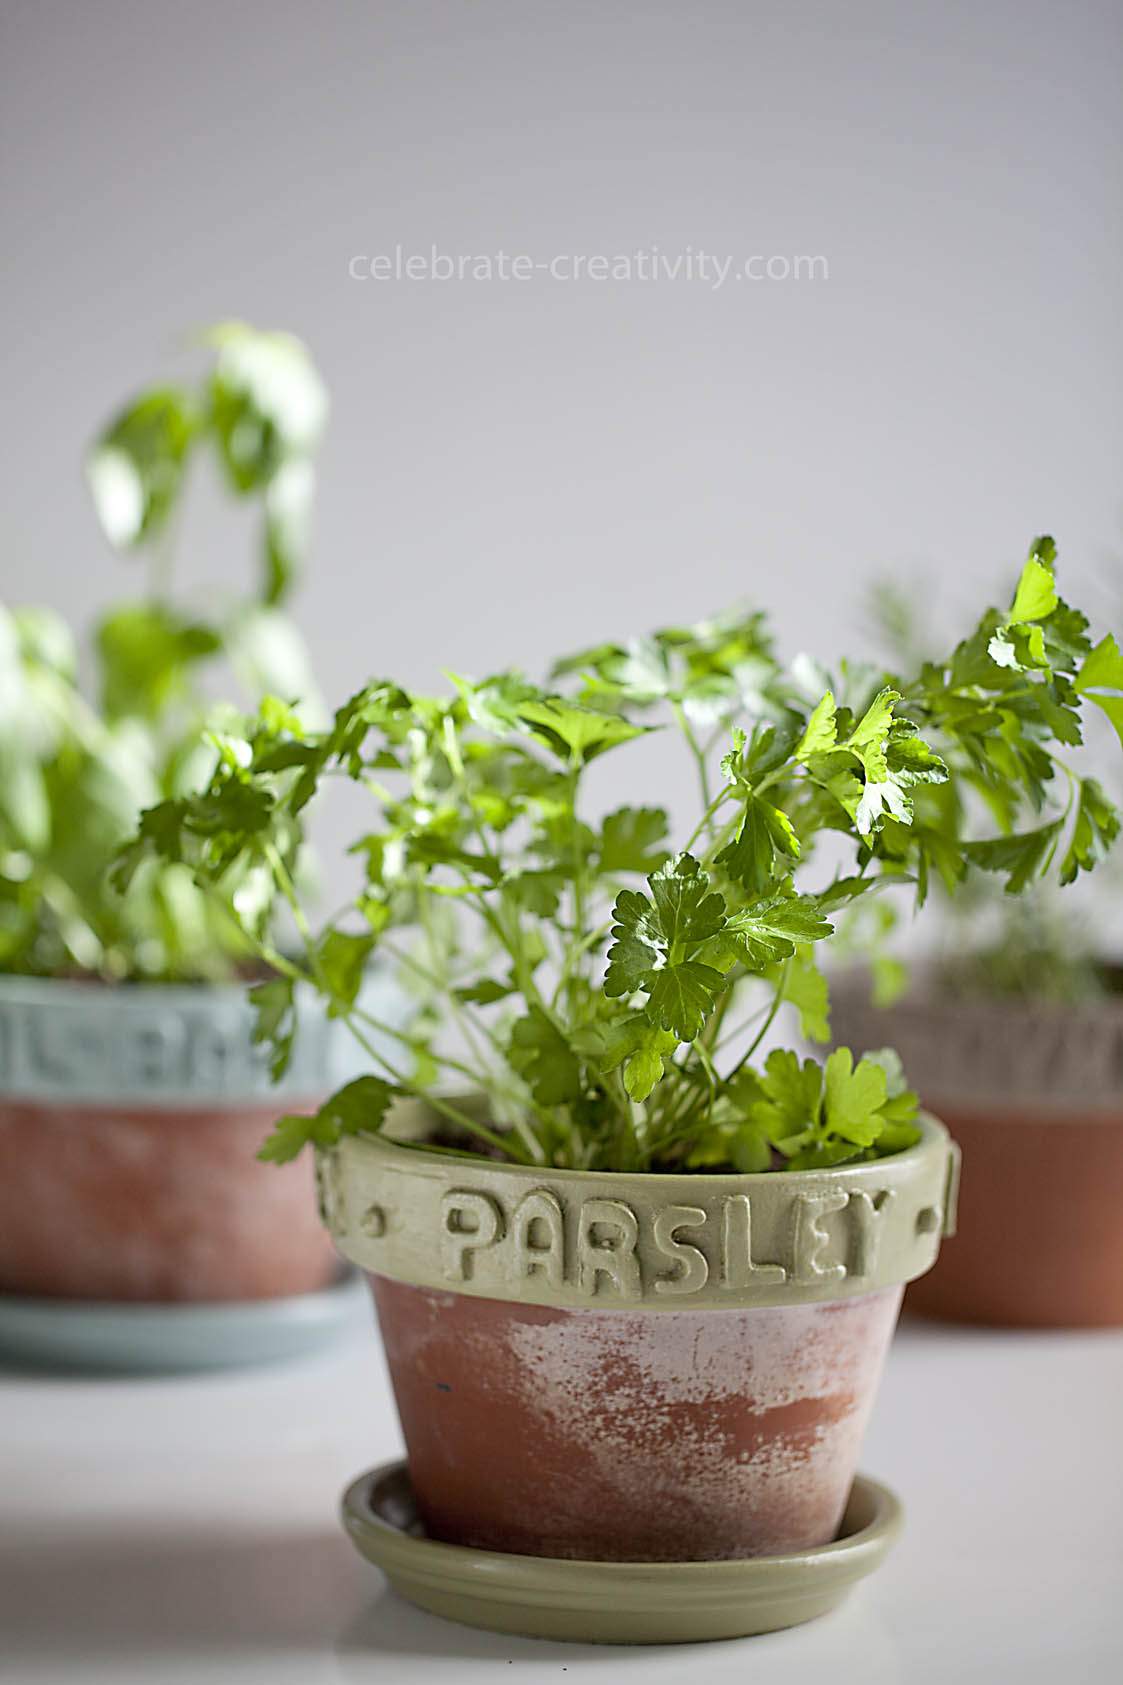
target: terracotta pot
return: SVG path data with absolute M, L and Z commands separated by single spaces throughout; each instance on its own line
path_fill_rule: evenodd
M 342 1030 L 310 1007 L 296 1060 L 279 1093 L 272 1092 L 263 1054 L 251 1044 L 252 1012 L 241 988 L 128 986 L 0 977 L 0 1293 L 90 1300 L 219 1301 L 267 1298 L 316 1290 L 338 1273 L 339 1262 L 317 1216 L 310 1167 L 299 1162 L 282 1170 L 256 1161 L 255 1153 L 280 1109 L 309 1109 L 351 1072 Z
M 1119 1219 L 1119 1191 L 1123 1186 L 1123 1003 L 1113 1000 L 1070 1006 L 993 999 L 954 999 L 925 988 L 889 1009 L 873 1008 L 864 984 L 851 980 L 831 990 L 834 1039 L 859 1051 L 887 1045 L 895 1047 L 924 1103 L 939 1111 L 962 1148 L 967 1166 L 956 1233 L 932 1272 L 909 1289 L 905 1307 L 922 1314 L 991 1325 L 1031 1327 L 1123 1326 L 1123 1226 Z
M 810 1548 L 834 1539 L 854 1477 L 860 1445 L 906 1280 L 931 1267 L 954 1193 L 954 1149 L 941 1125 L 927 1119 L 922 1144 L 892 1159 L 832 1171 L 757 1175 L 639 1175 L 545 1171 L 419 1151 L 378 1137 L 351 1137 L 319 1160 L 323 1211 L 341 1249 L 370 1274 L 407 1447 L 411 1485 L 428 1534 L 447 1542 L 528 1555 L 634 1562 L 732 1559 Z
M 899 1287 L 845 1301 L 724 1311 L 567 1310 L 449 1294 L 374 1277 L 372 1283 L 407 1447 L 413 1487 L 428 1534 L 446 1541 L 519 1554 L 606 1560 L 680 1561 L 772 1555 L 822 1544 L 835 1537 L 857 1465 L 857 1457 L 901 1299 Z
M 270 1174 L 253 1156 L 277 1114 L 276 1106 L 248 1105 L 206 1109 L 154 1110 L 31 1104 L 0 1100 L 0 1292 L 65 1298 L 156 1302 L 256 1299 L 310 1291 L 327 1284 L 339 1268 L 333 1247 L 319 1224 L 308 1167 L 299 1162 Z

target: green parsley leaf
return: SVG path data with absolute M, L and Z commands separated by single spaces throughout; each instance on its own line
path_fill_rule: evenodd
M 582 1094 L 581 1065 L 568 1042 L 545 1012 L 533 1005 L 528 1014 L 513 1025 L 508 1050 L 511 1065 L 526 1081 L 536 1099 L 544 1105 L 553 1105 L 579 1100 Z
M 1057 819 L 1029 832 L 964 844 L 963 851 L 969 861 L 985 871 L 1007 871 L 1006 893 L 1020 894 L 1031 881 L 1046 870 L 1053 856 L 1063 824 Z
M 279 1119 L 257 1155 L 260 1160 L 280 1164 L 291 1161 L 308 1145 L 323 1149 L 335 1146 L 343 1136 L 378 1132 L 397 1090 L 380 1079 L 367 1075 L 355 1079 L 343 1087 L 310 1116 L 287 1114 Z
M 716 855 L 715 864 L 724 868 L 728 875 L 751 893 L 763 893 L 773 885 L 777 859 L 788 861 L 799 858 L 800 844 L 791 820 L 786 813 L 756 795 L 749 794 L 742 823 L 733 840 Z
M 798 1013 L 801 1033 L 808 1041 L 827 1043 L 830 1039 L 829 991 L 826 979 L 812 957 L 810 949 L 797 948 L 786 967 L 786 975 L 776 978 L 784 1000 L 794 1005 Z
M 828 690 L 816 706 L 794 751 L 794 759 L 804 762 L 814 756 L 831 752 L 837 745 L 837 711 L 833 694 Z
M 102 702 L 107 718 L 116 719 L 132 715 L 150 718 L 158 717 L 168 704 L 185 693 L 189 668 L 216 653 L 222 646 L 222 640 L 214 629 L 182 619 L 172 611 L 159 605 L 122 607 L 104 618 L 97 629 L 97 646 L 103 673 Z
M 362 1133 L 377 1133 L 398 1090 L 386 1082 L 369 1074 L 352 1080 L 343 1086 L 322 1105 L 318 1114 L 336 1133 L 335 1138 Z
M 296 1159 L 305 1148 L 311 1146 L 330 1147 L 335 1141 L 331 1127 L 317 1115 L 285 1114 L 277 1119 L 270 1134 L 255 1155 L 260 1161 L 281 1165 Z
M 884 753 L 893 722 L 893 708 L 901 699 L 899 691 L 886 687 L 879 692 L 849 736 L 847 746 L 860 760 L 866 772 L 867 780 L 877 782 L 888 777 L 888 764 Z
M 622 1077 L 626 1091 L 631 1099 L 640 1103 L 648 1098 L 664 1074 L 664 1059 L 673 1053 L 678 1044 L 676 1033 L 661 1030 L 641 1014 L 636 1014 L 611 1027 L 607 1033 L 601 1067 L 605 1073 L 623 1065 Z
M 1087 654 L 1074 681 L 1075 691 L 1095 704 L 1106 715 L 1123 743 L 1123 696 L 1104 692 L 1123 692 L 1123 658 L 1114 635 L 1108 634 Z
M 709 891 L 709 878 L 690 854 L 681 854 L 649 876 L 648 881 L 655 907 L 655 920 L 646 927 L 655 929 L 664 946 L 669 950 L 681 943 L 699 943 L 716 934 L 722 928 L 725 918 L 725 901 L 719 893 Z
M 648 728 L 634 725 L 617 715 L 606 714 L 559 698 L 544 696 L 520 702 L 515 709 L 517 717 L 529 727 L 533 735 L 560 758 L 574 764 L 585 764 L 604 752 L 644 733 Z
M 876 1140 L 880 1129 L 880 1121 L 876 1115 L 887 1099 L 886 1073 L 881 1066 L 863 1058 L 855 1070 L 851 1050 L 842 1046 L 830 1054 L 824 1068 L 824 1119 L 827 1130 L 858 1146 L 868 1147 Z
M 1080 871 L 1090 871 L 1105 857 L 1120 832 L 1120 815 L 1095 779 L 1087 778 L 1081 781 L 1077 815 L 1070 843 L 1061 865 L 1060 880 L 1063 885 L 1073 882 Z
M 723 973 L 706 964 L 689 960 L 669 963 L 663 968 L 650 973 L 644 983 L 649 991 L 648 1014 L 652 1021 L 666 1031 L 673 1031 L 680 1041 L 691 1041 L 699 1034 L 716 996 L 723 985 Z
M 562 892 L 566 886 L 566 879 L 560 872 L 544 870 L 525 870 L 503 880 L 502 889 L 503 899 L 541 918 L 551 919 L 558 911 Z
M 794 1052 L 775 1048 L 768 1056 L 761 1082 L 764 1097 L 751 1107 L 750 1117 L 766 1130 L 769 1140 L 783 1151 L 785 1143 L 801 1140 L 815 1125 L 819 1116 L 823 1087 L 823 1069 L 814 1059 L 805 1059 L 802 1063 Z
M 484 1006 L 494 1004 L 511 996 L 516 991 L 512 982 L 504 983 L 489 979 L 484 979 L 474 984 L 456 988 L 453 992 L 456 998 L 466 1004 Z
M 274 977 L 253 986 L 248 992 L 248 998 L 255 1012 L 252 1040 L 255 1045 L 267 1045 L 271 1050 L 270 1074 L 275 1083 L 286 1073 L 291 1061 L 297 1024 L 293 980 L 286 977 Z
M 201 422 L 190 394 L 181 389 L 170 387 L 153 389 L 118 415 L 98 438 L 87 461 L 86 474 L 98 519 L 109 542 L 119 549 L 132 548 L 160 534 L 179 498 L 186 461 Z
M 722 930 L 726 918 L 724 897 L 709 890 L 709 879 L 694 858 L 684 853 L 648 877 L 651 898 L 636 891 L 622 891 L 616 899 L 608 970 L 604 981 L 604 993 L 611 998 L 644 990 L 649 996 L 647 1012 L 651 1022 L 685 1040 L 695 1039 L 723 979 L 720 971 L 689 956 Z
M 779 960 L 787 959 L 795 953 L 797 944 L 820 940 L 830 935 L 834 927 L 826 920 L 813 896 L 799 897 L 774 897 L 737 911 L 728 917 L 722 932 L 722 942 L 731 947 L 748 970 L 760 971 Z
M 362 984 L 364 973 L 375 944 L 375 935 L 360 935 L 329 929 L 320 940 L 316 956 L 317 977 L 329 998 L 329 1016 L 342 1015 L 355 1004 Z
M 271 485 L 288 462 L 307 458 L 318 443 L 327 415 L 327 395 L 303 345 L 289 334 L 257 332 L 237 322 L 212 330 L 209 337 L 218 350 L 210 392 L 211 412 L 231 486 L 241 494 Z
M 667 850 L 659 847 L 666 837 L 668 829 L 668 817 L 665 809 L 654 807 L 623 807 L 607 815 L 602 824 L 598 845 L 599 869 L 605 873 L 637 872 L 646 875 L 658 869 L 668 858 Z
M 1100 689 L 1123 691 L 1123 655 L 1113 634 L 1107 634 L 1086 656 L 1074 681 L 1075 690 L 1083 696 Z
M 1051 614 L 1058 604 L 1058 597 L 1052 569 L 1034 554 L 1027 559 L 1021 574 L 1009 616 L 1010 624 L 1018 624 L 1041 620 Z

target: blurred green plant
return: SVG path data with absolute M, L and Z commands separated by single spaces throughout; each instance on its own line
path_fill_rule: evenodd
M 243 913 L 244 932 L 277 975 L 257 988 L 258 1030 L 281 1074 L 293 1050 L 295 986 L 312 985 L 369 1051 L 372 1068 L 312 1115 L 283 1117 L 262 1155 L 280 1161 L 354 1131 L 376 1130 L 396 1095 L 423 1096 L 479 1150 L 534 1164 L 608 1169 L 821 1167 L 893 1153 L 915 1140 L 916 1103 L 893 1056 L 837 1049 L 822 1063 L 763 1043 L 784 1004 L 794 1007 L 809 1039 L 829 1037 L 829 996 L 817 959 L 844 908 L 902 886 L 922 905 L 934 881 L 955 890 L 972 865 L 1005 873 L 1012 894 L 1057 866 L 1062 882 L 1095 866 L 1119 823 L 1096 784 L 1071 770 L 1064 749 L 1080 742 L 1086 702 L 1123 706 L 1123 661 L 1110 634 L 1093 647 L 1084 617 L 1057 596 L 1052 540 L 1035 541 L 1006 612 L 991 608 L 948 656 L 899 675 L 842 663 L 833 676 L 805 661 L 783 669 L 759 614 L 740 614 L 587 650 L 558 664 L 547 689 L 511 670 L 438 697 L 414 694 L 389 679 L 370 682 L 317 731 L 277 697 L 220 739 L 220 764 L 202 794 L 169 798 L 148 811 L 118 870 L 123 885 L 154 863 L 182 865 L 219 894 L 244 871 L 263 872 L 303 938 L 300 955 L 278 954 L 263 923 Z M 365 792 L 373 817 L 353 843 L 365 880 L 352 903 L 317 932 L 303 907 L 292 869 L 304 811 L 320 782 L 345 778 Z M 671 847 L 669 815 L 659 805 L 620 807 L 594 818 L 583 809 L 586 770 L 664 723 L 675 729 L 698 771 L 698 816 L 679 848 Z M 374 1020 L 359 995 L 365 966 L 376 951 L 398 962 L 423 992 L 427 1008 L 407 1031 Z M 486 1095 L 485 1120 L 448 1098 L 453 1084 Z M 397 1040 L 397 1057 L 376 1044 L 372 1032 Z
M 49 975 L 76 973 L 114 978 L 205 979 L 231 976 L 252 956 L 239 922 L 271 885 L 249 871 L 221 897 L 203 895 L 184 866 L 153 861 L 122 891 L 110 884 L 109 867 L 144 807 L 206 787 L 219 760 L 206 723 L 214 708 L 207 682 L 222 663 L 232 670 L 243 697 L 253 703 L 272 691 L 310 704 L 314 691 L 302 640 L 283 610 L 306 554 L 316 448 L 327 415 L 326 393 L 303 345 L 290 336 L 227 323 L 204 336 L 209 363 L 201 382 L 147 389 L 113 418 L 92 444 L 85 470 L 99 524 L 113 548 L 146 564 L 144 588 L 135 598 L 113 605 L 92 629 L 90 695 L 82 685 L 78 646 L 64 619 L 42 607 L 0 608 L 0 971 Z M 173 586 L 173 543 L 190 476 L 210 457 L 231 495 L 260 509 L 259 557 L 252 582 L 243 593 L 213 589 L 201 610 Z
M 1052 822 L 1032 832 L 1020 843 L 997 841 L 972 853 L 966 875 L 953 894 L 943 893 L 938 939 L 927 962 L 936 985 L 953 992 L 1075 1002 L 1120 992 L 1123 972 L 1111 953 L 1111 921 L 1104 918 L 1105 896 L 1117 899 L 1123 868 L 1115 845 L 1120 827 L 1116 803 L 1087 771 L 1077 784 L 1068 770 L 1071 841 L 1056 877 L 1033 876 L 1033 856 L 1049 857 L 1057 848 L 1058 832 Z M 840 933 L 842 950 L 862 958 L 870 971 L 874 1004 L 889 1005 L 908 988 L 911 968 L 896 950 L 900 929 L 895 907 L 883 901 L 875 907 L 857 905 Z M 893 663 L 920 666 L 933 655 L 934 631 L 923 619 L 917 593 L 908 593 L 890 581 L 880 581 L 870 594 L 871 618 Z M 1123 740 L 1123 712 L 1117 692 L 1123 685 L 1123 665 L 1115 639 L 1108 637 L 1087 654 L 1072 682 L 1073 692 L 1097 704 L 1112 730 Z M 943 824 L 949 801 L 961 810 L 971 791 L 970 775 L 957 789 L 918 792 L 917 807 L 929 823 Z M 1075 901 L 1059 892 L 1083 871 L 1103 860 L 1095 895 Z M 1054 602 L 1055 593 L 1037 572 L 1033 581 L 1044 603 Z M 1051 541 L 1040 541 L 1050 570 L 1055 559 Z M 1106 758 L 1102 751 L 1084 755 L 1100 771 Z M 1072 611 L 1068 611 L 1068 633 L 1082 631 Z M 982 787 L 988 805 L 993 806 L 993 793 Z M 994 874 L 1007 872 L 1004 886 Z M 1045 623 L 1058 617 L 1055 605 Z

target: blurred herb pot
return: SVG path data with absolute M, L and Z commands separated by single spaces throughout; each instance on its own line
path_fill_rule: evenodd
M 1068 1005 L 949 993 L 927 980 L 905 999 L 887 1009 L 872 1006 L 867 983 L 853 977 L 832 987 L 832 1029 L 839 1042 L 858 1048 L 891 1045 L 897 1049 L 924 1104 L 938 1110 L 962 1147 L 967 1169 L 956 1237 L 942 1252 L 937 1268 L 909 1289 L 907 1306 L 928 1316 L 993 1325 L 1033 1327 L 1123 1326 L 1123 1227 L 1119 1215 L 1119 1191 L 1123 1186 L 1123 998 Z
M 0 1293 L 80 1300 L 167 1302 L 253 1300 L 303 1293 L 326 1285 L 339 1266 L 317 1217 L 310 1166 L 298 1163 L 279 1171 L 255 1160 L 259 1144 L 281 1104 L 316 1102 L 352 1072 L 350 1036 L 310 997 L 302 1003 L 302 1028 L 293 1065 L 278 1089 L 271 1086 L 266 1055 L 251 1042 L 254 1013 L 241 986 L 121 984 L 6 976 L 0 977 Z
M 381 1136 L 350 1136 L 317 1156 L 321 1211 L 338 1247 L 370 1278 L 407 1446 L 410 1480 L 427 1534 L 445 1542 L 522 1555 L 648 1562 L 747 1558 L 823 1545 L 837 1534 L 904 1284 L 932 1266 L 954 1202 L 956 1151 L 941 1124 L 925 1118 L 921 1142 L 896 1156 L 831 1170 L 742 1175 L 553 1171 L 416 1148 Z M 417 1136 L 417 1107 L 404 1125 Z

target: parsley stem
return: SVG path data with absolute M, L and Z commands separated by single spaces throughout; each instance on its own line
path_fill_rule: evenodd
M 704 1026 L 699 1040 L 703 1042 L 708 1050 L 716 1044 L 716 1038 L 722 1022 L 732 1001 L 736 985 L 732 979 L 729 986 L 724 989 L 713 1012 L 711 1013 Z
M 703 806 L 708 812 L 711 802 L 709 775 L 706 757 L 698 741 L 682 703 L 676 700 L 672 703 L 676 720 L 694 759 L 698 773 Z
M 361 1007 L 353 1006 L 340 1014 L 347 1028 L 369 1057 L 379 1065 L 403 1091 L 432 1104 L 436 1110 L 510 1155 L 510 1143 L 482 1126 L 450 1102 L 444 1101 L 404 1076 L 356 1025 L 355 1019 L 361 1019 L 378 1032 L 412 1047 L 414 1043 L 406 1033 L 380 1020 Z M 316 978 L 291 961 L 269 943 L 259 940 L 255 943 L 262 958 L 276 971 L 293 981 L 317 988 Z M 479 1083 L 479 1073 L 446 1055 L 433 1053 L 438 1063 Z
M 479 1067 L 476 1080 L 486 1087 L 492 1077 L 488 1060 L 477 1043 L 471 1015 L 457 997 L 449 979 L 440 977 L 430 968 L 424 966 L 410 954 L 399 954 L 400 961 L 413 969 L 438 994 L 446 999 L 466 1042 Z M 430 957 L 434 959 L 438 948 L 427 897 L 423 893 L 419 898 L 419 911 Z M 495 1038 L 491 1037 L 493 1044 L 498 1048 Z
M 588 950 L 602 942 L 612 929 L 612 920 L 600 924 L 576 940 L 569 943 L 563 956 L 558 984 L 552 999 L 552 1006 L 556 1011 L 570 978 L 577 974 L 577 968 L 582 957 Z
M 702 864 L 706 870 L 711 868 L 717 857 L 743 822 L 743 813 L 739 811 L 733 818 L 720 828 L 708 851 L 703 858 Z
M 684 846 L 684 852 L 690 853 L 704 831 L 710 828 L 710 821 L 720 806 L 735 795 L 735 786 L 730 784 L 724 787 L 709 803 L 699 822 Z
M 758 1022 L 769 1010 L 769 1005 L 760 1007 L 714 1043 L 714 1052 L 719 1052 L 746 1032 L 750 1027 Z
M 707 1108 L 707 1115 L 711 1110 L 720 1083 L 720 1079 L 703 1040 L 698 1037 L 693 1045 L 705 1072 L 709 1086 L 709 1102 Z
M 576 761 L 571 768 L 567 782 L 569 793 L 569 827 L 570 847 L 573 878 L 573 914 L 574 938 L 579 943 L 585 935 L 585 871 L 586 865 L 581 844 L 580 823 L 577 810 L 581 768 L 580 762 Z M 572 975 L 567 979 L 569 995 L 572 999 Z M 569 972 L 568 951 L 563 966 L 563 972 Z
M 310 973 L 303 970 L 273 945 L 261 938 L 255 938 L 254 945 L 261 958 L 271 969 L 295 982 L 304 983 L 316 989 L 316 981 Z
M 412 1051 L 416 1051 L 416 1038 L 379 1018 L 358 1004 L 353 1004 L 342 1016 L 354 1016 L 378 1033 L 391 1038 Z M 481 1080 L 477 1070 L 449 1055 L 432 1051 L 432 1056 L 437 1063 L 477 1083 Z
M 641 1162 L 643 1157 L 643 1143 L 637 1123 L 635 1109 L 623 1081 L 622 1072 L 618 1069 L 612 1073 L 609 1086 L 617 1089 L 617 1111 L 620 1127 L 618 1134 L 618 1149 L 619 1161 L 622 1168 L 632 1168 Z
M 756 1035 L 738 1062 L 727 1075 L 725 1080 L 728 1085 L 757 1050 L 776 1016 L 782 1004 L 792 962 L 790 956 L 783 964 L 782 971 L 772 1003 Z
M 443 979 L 410 954 L 382 940 L 379 945 L 394 961 L 410 971 L 448 1001 L 450 1009 L 455 1015 L 483 1070 L 488 1070 L 486 1057 L 475 1041 L 477 1035 L 485 1038 L 499 1054 L 503 1051 L 498 1038 L 488 1025 L 475 1019 L 465 1008 L 448 979 Z
M 512 911 L 515 940 L 509 935 L 498 910 L 493 913 L 480 889 L 461 867 L 460 874 L 471 891 L 471 902 L 512 958 L 514 972 L 520 989 L 528 1003 L 538 1006 L 553 1023 L 551 1015 L 535 983 L 527 963 L 517 908 Z M 478 813 L 451 719 L 446 717 L 443 724 L 442 738 L 446 756 L 467 807 L 471 826 L 486 856 L 502 865 L 502 852 L 495 837 L 489 840 L 483 822 Z M 428 885 L 417 889 L 422 899 L 428 891 Z
M 466 1130 L 507 1156 L 531 1162 L 525 1155 L 514 1151 L 512 1139 L 501 1136 L 480 1123 L 452 1102 L 414 1082 L 397 1069 L 392 1063 L 354 1023 L 354 1013 L 347 1013 L 343 1019 L 351 1033 L 371 1059 L 381 1066 L 399 1090 L 423 1102 L 462 1129 Z M 372 1025 L 380 1029 L 387 1029 L 372 1020 Z
M 312 959 L 314 948 L 314 938 L 291 876 L 276 846 L 272 841 L 267 841 L 263 851 L 284 898 L 291 910 L 296 927 Z

